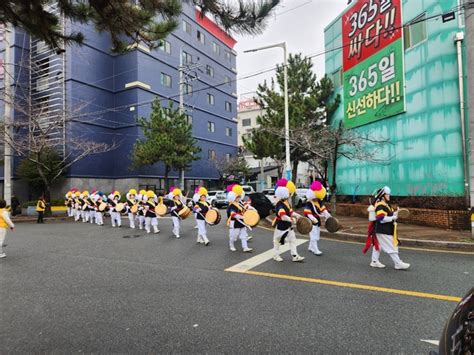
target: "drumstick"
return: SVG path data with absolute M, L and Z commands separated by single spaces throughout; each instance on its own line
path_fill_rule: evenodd
M 209 223 L 206 219 L 204 215 L 199 211 L 196 212 L 201 215 L 206 223 L 211 226 L 215 224 L 213 224 Z
M 236 217 L 236 218 L 238 221 L 240 223 L 246 227 L 251 231 L 252 231 L 252 227 L 247 224 L 242 220 Z

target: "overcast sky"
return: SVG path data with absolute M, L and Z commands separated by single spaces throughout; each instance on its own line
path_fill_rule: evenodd
M 282 0 L 280 6 L 276 9 L 275 14 L 268 22 L 268 26 L 263 34 L 256 36 L 235 36 L 238 42 L 234 49 L 238 52 L 237 61 L 238 78 L 261 70 L 270 68 L 283 61 L 283 51 L 278 48 L 251 53 L 243 53 L 244 50 L 279 43 L 286 41 L 289 54 L 301 52 L 305 55 L 311 55 L 324 51 L 324 28 L 347 7 L 347 0 Z M 275 71 L 244 80 L 238 80 L 237 85 L 239 95 L 248 96 L 244 93 L 255 91 L 259 83 L 274 76 Z M 313 59 L 314 69 L 319 77 L 324 74 L 324 55 Z

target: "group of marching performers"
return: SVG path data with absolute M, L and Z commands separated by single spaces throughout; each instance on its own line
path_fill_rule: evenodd
M 207 233 L 207 226 L 219 223 L 220 215 L 208 202 L 208 193 L 205 187 L 196 187 L 192 202 L 192 209 L 188 208 L 186 199 L 179 188 L 172 187 L 167 196 L 167 205 L 152 191 L 130 189 L 126 195 L 125 202 L 121 202 L 121 195 L 118 190 L 108 195 L 96 190 L 91 192 L 72 189 L 66 194 L 67 215 L 79 221 L 104 225 L 104 213 L 110 213 L 112 227 L 122 227 L 122 216 L 128 216 L 129 228 L 145 229 L 147 233 L 159 233 L 158 218 L 170 213 L 173 224 L 172 232 L 176 238 L 180 238 L 181 221 L 192 213 L 196 221 L 197 243 L 207 246 L 210 242 Z M 275 195 L 278 200 L 275 206 L 275 217 L 272 224 L 274 228 L 273 239 L 273 261 L 282 262 L 280 247 L 288 242 L 292 262 L 302 262 L 305 258 L 298 254 L 295 226 L 300 218 L 306 217 L 310 222 L 308 252 L 318 256 L 323 255 L 318 246 L 322 220 L 332 217 L 322 202 L 326 196 L 326 188 L 318 181 L 313 182 L 307 190 L 303 216 L 294 211 L 289 201 L 291 197 L 296 191 L 295 183 L 281 178 L 276 184 Z M 403 270 L 409 268 L 411 264 L 403 263 L 398 254 L 398 239 L 396 235 L 396 221 L 399 213 L 390 206 L 390 189 L 385 187 L 377 191 L 375 206 L 369 207 L 369 233 L 364 253 L 373 246 L 371 267 L 380 268 L 386 267 L 379 260 L 381 250 L 390 255 L 395 265 L 395 269 Z M 229 204 L 227 210 L 227 225 L 229 229 L 229 250 L 236 251 L 235 243 L 240 240 L 243 252 L 251 252 L 248 242 L 251 238 L 247 232 L 258 223 L 259 218 L 250 201 L 245 202 L 245 193 L 240 185 L 234 184 L 227 187 L 227 197 Z M 245 216 L 250 210 L 258 217 L 255 223 L 249 223 Z

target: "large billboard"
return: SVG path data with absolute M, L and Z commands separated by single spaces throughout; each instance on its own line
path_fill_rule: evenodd
M 352 128 L 398 114 L 405 111 L 404 78 L 404 57 L 401 0 L 359 0 L 343 14 L 342 21 L 343 51 L 344 112 L 344 127 Z

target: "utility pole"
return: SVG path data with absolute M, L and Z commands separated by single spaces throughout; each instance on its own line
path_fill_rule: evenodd
M 11 147 L 8 143 L 11 139 L 11 133 L 12 113 L 13 113 L 11 100 L 13 100 L 12 93 L 12 79 L 14 74 L 12 62 L 11 47 L 13 36 L 9 25 L 5 24 L 5 47 L 4 70 L 4 130 L 5 140 L 4 149 L 4 199 L 8 205 L 11 205 L 12 187 L 11 181 L 12 165 L 12 151 Z
M 464 10 L 465 34 L 464 38 L 466 57 L 466 65 L 467 87 L 466 100 L 469 107 L 469 103 L 474 103 L 474 73 L 471 71 L 474 66 L 474 0 L 464 0 Z M 474 110 L 469 108 L 468 113 L 467 121 L 468 129 L 468 135 L 467 140 L 468 144 L 470 173 L 469 180 L 471 216 L 471 227 L 472 237 L 474 240 L 474 215 L 473 211 L 474 195 L 474 148 L 473 136 L 474 128 Z
M 184 114 L 184 77 L 183 58 L 183 54 L 182 47 L 180 48 L 179 57 L 179 110 L 181 114 Z M 183 192 L 185 188 L 184 175 L 185 172 L 184 169 L 180 169 L 180 187 Z
M 195 63 L 196 64 L 186 62 L 186 64 L 183 60 L 183 50 L 181 46 L 179 54 L 180 57 L 179 62 L 179 110 L 181 114 L 185 114 L 184 103 L 184 91 L 185 85 L 190 77 L 190 81 L 198 79 L 197 73 L 191 74 L 189 73 L 200 68 L 203 64 Z M 185 186 L 184 182 L 185 170 L 181 168 L 180 173 L 180 186 L 184 191 Z
M 290 157 L 289 127 L 289 114 L 288 91 L 288 82 L 287 65 L 288 67 L 287 58 L 287 49 L 286 42 L 276 44 L 248 50 L 245 50 L 244 53 L 255 52 L 262 50 L 279 47 L 283 49 L 284 61 L 284 66 L 283 70 L 284 78 L 284 106 L 285 140 L 285 176 L 288 180 L 292 180 L 293 177 L 296 181 L 296 176 L 292 177 L 292 171 Z

